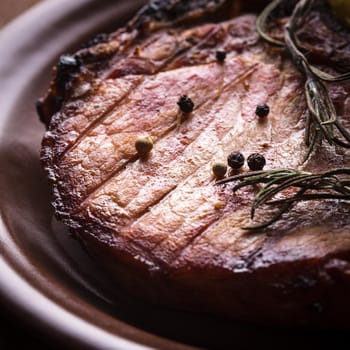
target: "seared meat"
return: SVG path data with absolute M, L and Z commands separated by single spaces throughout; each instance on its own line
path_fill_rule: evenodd
M 154 303 L 190 310 L 198 310 L 236 319 L 267 323 L 348 327 L 350 280 L 350 220 L 348 203 L 333 201 L 300 203 L 281 220 L 263 232 L 248 232 L 241 229 L 249 223 L 249 211 L 254 189 L 243 189 L 233 195 L 231 185 L 216 186 L 211 169 L 213 161 L 224 161 L 233 150 L 247 155 L 258 152 L 265 156 L 268 168 L 298 168 L 305 154 L 304 135 L 307 108 L 303 90 L 304 80 L 283 49 L 273 50 L 259 39 L 255 26 L 255 12 L 238 15 L 244 2 L 217 1 L 154 1 L 147 6 L 125 27 L 112 34 L 99 36 L 92 44 L 73 55 L 62 55 L 54 71 L 54 78 L 47 96 L 38 103 L 39 114 L 47 126 L 42 148 L 42 159 L 53 189 L 53 204 L 56 214 L 86 246 L 88 252 L 125 288 L 134 294 Z M 350 64 L 349 34 L 341 31 L 336 34 L 326 25 L 333 20 L 324 10 L 313 13 L 308 26 L 301 30 L 300 37 L 307 38 L 314 62 L 331 65 L 331 70 Z M 306 165 L 307 170 L 316 171 L 350 165 L 349 153 L 325 145 Z M 349 83 L 336 83 L 328 86 L 340 118 L 345 126 L 350 124 L 345 118 L 350 112 Z M 155 146 L 147 157 L 138 157 L 134 141 L 140 136 L 150 136 Z M 195 103 L 192 113 L 183 113 L 176 102 L 185 94 Z M 269 115 L 261 120 L 255 114 L 256 105 L 263 103 L 270 107 Z M 324 37 L 327 50 L 314 49 Z M 226 59 L 218 59 L 217 51 L 226 53 Z M 248 0 L 244 6 L 253 8 Z

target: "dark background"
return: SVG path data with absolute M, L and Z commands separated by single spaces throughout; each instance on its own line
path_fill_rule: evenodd
M 62 347 L 53 345 L 51 341 L 47 336 L 40 333 L 35 329 L 35 325 L 30 326 L 25 320 L 11 312 L 3 302 L 0 305 L 0 350 L 15 350 L 19 349 L 34 350 L 34 349 L 39 350 L 43 349 L 46 350 L 61 350 Z

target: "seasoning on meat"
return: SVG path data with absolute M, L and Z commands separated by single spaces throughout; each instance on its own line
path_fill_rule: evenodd
M 135 147 L 138 153 L 141 157 L 146 155 L 147 154 L 152 150 L 153 146 L 153 142 L 151 137 L 149 136 L 138 136 L 135 142 Z
M 264 156 L 258 153 L 253 153 L 249 155 L 247 159 L 247 163 L 249 168 L 254 171 L 261 170 L 263 169 L 266 164 L 266 161 Z
M 233 152 L 228 156 L 227 161 L 228 165 L 233 169 L 238 169 L 240 168 L 244 165 L 245 159 L 244 155 L 240 152 Z
M 182 95 L 178 101 L 177 103 L 181 110 L 182 111 L 185 113 L 190 113 L 192 112 L 194 108 L 194 104 L 192 100 L 186 95 Z
M 225 61 L 226 57 L 226 52 L 224 51 L 217 51 L 216 53 L 216 57 L 217 61 L 221 63 Z
M 256 110 L 255 112 L 258 117 L 261 118 L 267 117 L 270 111 L 270 109 L 268 105 L 264 103 L 265 104 L 261 104 L 257 105 Z
M 225 163 L 221 162 L 215 162 L 212 166 L 212 170 L 214 174 L 217 178 L 221 178 L 221 177 L 225 176 L 225 175 L 227 171 L 227 165 Z

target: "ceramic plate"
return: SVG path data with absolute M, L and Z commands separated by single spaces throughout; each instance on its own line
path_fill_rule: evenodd
M 82 250 L 79 244 L 69 236 L 67 230 L 53 219 L 46 180 L 39 161 L 39 150 L 44 127 L 38 120 L 34 107 L 36 99 L 44 94 L 50 79 L 50 70 L 60 54 L 74 51 L 83 42 L 101 32 L 111 31 L 124 24 L 145 1 L 132 1 L 106 0 L 49 0 L 37 6 L 6 27 L 0 34 L 2 53 L 0 64 L 0 166 L 0 237 L 1 241 L 0 274 L 0 292 L 3 305 L 27 322 L 33 324 L 54 343 L 64 348 L 103 349 L 194 349 L 198 348 L 225 349 L 236 347 L 244 348 L 283 343 L 284 350 L 302 344 L 315 346 L 329 340 L 334 342 L 334 334 L 306 331 L 300 332 L 257 327 L 229 322 L 191 314 L 162 309 L 131 299 L 121 291 L 119 297 L 110 301 L 108 289 L 120 290 L 117 285 L 110 286 Z

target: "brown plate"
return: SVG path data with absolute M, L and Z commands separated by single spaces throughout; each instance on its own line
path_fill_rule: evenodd
M 82 250 L 78 243 L 71 238 L 64 227 L 53 219 L 46 180 L 39 162 L 40 143 L 44 128 L 38 120 L 34 107 L 36 99 L 44 93 L 50 79 L 50 68 L 60 54 L 78 48 L 80 43 L 102 31 L 110 31 L 123 24 L 145 1 L 97 0 L 52 0 L 44 2 L 9 25 L 0 34 L 2 56 L 0 62 L 0 162 L 1 166 L 0 177 L 0 288 L 1 302 L 19 317 L 33 324 L 54 342 L 64 348 L 103 349 L 193 349 L 197 348 L 226 349 L 236 346 L 245 349 L 268 344 L 270 348 L 283 343 L 283 349 L 290 349 L 301 344 L 317 346 L 328 341 L 341 341 L 339 334 L 325 332 L 280 330 L 228 322 L 198 315 L 162 309 L 131 299 L 121 291 L 119 297 L 112 301 L 108 298 L 110 285 L 102 276 Z

